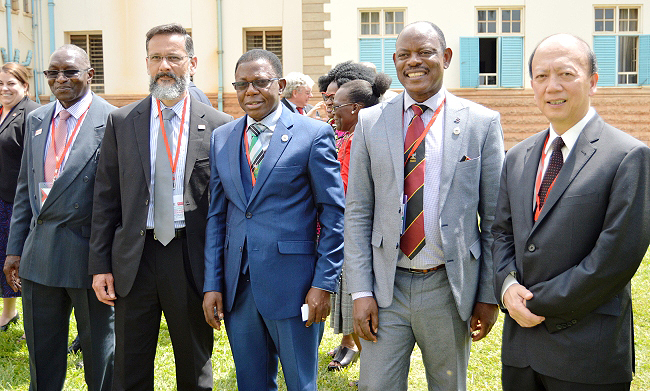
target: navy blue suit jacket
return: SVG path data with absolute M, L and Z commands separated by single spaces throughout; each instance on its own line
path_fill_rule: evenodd
M 242 159 L 246 159 L 241 146 L 246 124 L 246 116 L 216 129 L 212 134 L 210 156 L 210 204 L 206 234 L 204 292 L 217 291 L 223 293 L 225 311 L 231 311 L 245 255 L 249 264 L 252 291 L 256 305 L 261 315 L 270 319 L 283 319 L 300 315 L 300 308 L 310 287 L 335 292 L 343 260 L 343 223 L 344 195 L 334 143 L 334 134 L 330 126 L 325 123 L 292 113 L 284 107 L 259 170 L 255 186 L 249 192 L 245 190 L 246 182 L 250 182 L 247 166 L 242 170 Z M 316 219 L 321 225 L 320 238 L 316 243 Z

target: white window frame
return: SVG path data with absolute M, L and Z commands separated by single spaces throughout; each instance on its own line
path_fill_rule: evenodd
M 357 30 L 359 38 L 386 38 L 397 37 L 399 33 L 395 32 L 391 34 L 386 34 L 386 19 L 385 14 L 388 12 L 403 12 L 402 30 L 405 26 L 406 28 L 407 12 L 406 8 L 364 8 L 358 10 L 357 18 L 358 16 Z M 379 34 L 362 34 L 362 28 L 361 14 L 365 12 L 379 12 Z
M 593 5 L 592 22 L 593 35 L 605 35 L 616 36 L 617 40 L 616 63 L 617 68 L 616 77 L 616 86 L 622 87 L 629 86 L 638 86 L 639 60 L 639 37 L 642 33 L 641 29 L 642 23 L 642 4 L 632 5 L 607 5 L 597 4 Z M 619 71 L 620 54 L 618 50 L 618 45 L 620 45 L 620 37 L 627 36 L 636 37 L 635 57 L 636 67 L 636 71 L 630 72 Z M 596 31 L 596 17 L 595 13 L 597 9 L 614 9 L 614 17 L 613 21 L 614 29 L 613 31 Z M 620 9 L 637 9 L 637 30 L 633 31 L 628 30 L 620 31 Z M 637 83 L 619 83 L 620 76 L 624 76 L 628 80 L 631 75 L 636 75 Z M 629 18 L 624 20 L 630 21 Z

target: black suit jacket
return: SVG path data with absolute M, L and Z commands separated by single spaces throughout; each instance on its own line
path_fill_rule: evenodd
M 25 97 L 15 106 L 11 112 L 0 125 L 0 198 L 6 202 L 13 203 L 17 184 L 17 180 L 20 168 L 24 142 L 25 126 L 27 115 L 41 105 Z
M 495 271 L 495 294 L 500 297 L 504 280 L 509 273 L 514 272 L 518 281 L 535 295 L 526 304 L 530 311 L 547 319 L 543 323 L 531 328 L 520 327 L 508 314 L 505 318 L 502 351 L 502 363 L 516 367 L 530 367 L 537 372 L 566 381 L 596 384 L 627 382 L 631 380 L 634 366 L 633 332 L 630 281 L 641 262 L 650 241 L 650 149 L 638 140 L 608 125 L 597 115 L 584 127 L 560 172 L 537 221 L 533 220 L 533 199 L 536 175 L 547 131 L 535 135 L 508 150 L 503 168 L 495 221 L 492 227 L 494 237 L 493 256 Z
M 89 268 L 89 274 L 113 273 L 117 295 L 126 296 L 131 289 L 137 273 L 144 246 L 150 195 L 149 191 L 151 165 L 150 160 L 150 123 L 151 96 L 114 111 L 108 118 L 95 185 Z M 202 292 L 204 269 L 204 252 L 206 217 L 208 209 L 208 185 L 210 173 L 209 156 L 211 130 L 232 120 L 232 117 L 191 98 L 189 126 L 190 130 L 185 169 L 184 193 L 186 237 L 192 276 L 197 292 Z

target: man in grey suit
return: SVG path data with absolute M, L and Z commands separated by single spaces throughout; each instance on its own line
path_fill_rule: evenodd
M 15 290 L 22 288 L 25 331 L 30 361 L 30 390 L 59 390 L 63 388 L 66 373 L 69 318 L 73 306 L 83 353 L 85 378 L 89 390 L 110 390 L 112 382 L 114 344 L 113 309 L 100 303 L 95 296 L 88 273 L 88 262 L 93 188 L 100 147 L 108 114 L 116 108 L 90 91 L 90 83 L 94 73 L 86 52 L 74 45 L 65 45 L 52 53 L 48 70 L 44 72 L 56 101 L 33 111 L 27 118 L 24 149 L 10 228 L 4 272 Z
M 393 57 L 400 82 L 404 85 L 406 91 L 392 100 L 360 112 L 352 148 L 345 216 L 345 266 L 349 277 L 348 290 L 354 296 L 354 330 L 363 338 L 359 389 L 367 390 L 406 389 L 410 355 L 416 342 L 421 349 L 430 390 L 465 390 L 471 336 L 475 342 L 487 335 L 496 319 L 498 312 L 492 286 L 491 237 L 490 231 L 496 203 L 499 172 L 503 158 L 503 137 L 498 113 L 450 94 L 443 86 L 443 74 L 452 57 L 441 30 L 430 22 L 416 22 L 405 27 L 398 37 Z
M 544 39 L 531 54 L 529 67 L 536 104 L 550 122 L 550 128 L 521 142 L 509 151 L 503 168 L 495 222 L 492 228 L 494 236 L 495 293 L 502 301 L 506 314 L 503 333 L 502 356 L 504 390 L 629 390 L 634 368 L 634 348 L 630 280 L 639 266 L 650 241 L 650 149 L 643 143 L 605 123 L 590 105 L 590 97 L 595 93 L 598 79 L 595 55 L 586 42 L 571 35 L 559 34 Z

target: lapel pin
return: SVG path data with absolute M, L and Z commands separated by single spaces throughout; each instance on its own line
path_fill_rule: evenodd
M 207 127 L 203 124 L 199 124 L 198 126 L 198 130 L 205 130 L 206 128 Z
M 13 113 L 13 117 L 17 116 L 17 113 Z
M 454 123 L 456 124 L 460 123 L 460 118 L 456 117 L 458 118 L 455 118 Z
M 453 134 L 455 135 L 459 135 L 460 133 L 460 129 L 459 127 L 455 127 L 453 130 Z
M 287 142 L 289 138 L 288 135 L 284 134 L 281 138 L 282 142 Z
M 34 136 L 38 136 L 39 135 L 42 133 L 42 129 L 38 129 L 37 131 L 36 129 Z

